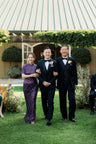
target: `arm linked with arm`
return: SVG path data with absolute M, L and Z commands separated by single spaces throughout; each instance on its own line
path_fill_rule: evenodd
M 37 75 L 38 73 L 38 78 L 41 83 L 45 82 L 44 81 L 42 77 L 41 78 L 41 73 L 40 66 L 41 68 L 40 63 L 39 61 L 37 64 L 36 71 Z
M 58 62 L 54 61 L 54 65 L 53 76 L 52 80 L 49 82 L 52 83 L 57 79 L 58 73 L 57 63 Z

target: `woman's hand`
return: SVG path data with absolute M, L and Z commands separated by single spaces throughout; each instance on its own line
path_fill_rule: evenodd
M 30 77 L 33 77 L 33 74 L 30 74 Z
M 39 75 L 36 73 L 32 74 L 31 73 L 30 77 L 37 77 Z
M 22 78 L 27 78 L 34 77 L 38 77 L 38 74 L 36 73 L 28 75 L 22 74 Z

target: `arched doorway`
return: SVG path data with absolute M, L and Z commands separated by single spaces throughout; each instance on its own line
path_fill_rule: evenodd
M 43 53 L 44 47 L 49 46 L 51 48 L 52 54 L 52 58 L 55 59 L 60 56 L 60 51 L 59 53 L 60 49 L 60 47 L 59 43 L 57 47 L 55 47 L 55 45 L 53 43 L 49 44 L 45 43 L 47 44 L 40 43 L 34 44 L 36 45 L 31 45 L 26 43 L 22 43 L 22 66 L 28 62 L 27 59 L 27 57 L 28 53 L 33 52 L 34 52 L 36 56 L 36 59 L 35 63 L 36 63 L 41 59 L 43 58 Z
M 49 46 L 51 48 L 52 54 L 52 58 L 55 59 L 60 56 L 60 51 L 59 53 L 60 49 L 60 45 L 59 44 L 56 48 L 54 44 L 49 44 L 45 43 L 47 44 L 40 43 L 40 44 L 33 45 L 33 52 L 35 53 L 36 57 L 36 61 L 35 61 L 37 64 L 38 60 L 41 60 L 39 59 L 43 58 L 43 53 L 44 47 Z

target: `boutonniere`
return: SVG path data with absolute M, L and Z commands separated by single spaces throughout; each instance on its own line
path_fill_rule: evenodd
M 53 66 L 53 61 L 50 61 L 49 63 L 51 66 L 52 68 Z
M 73 62 L 70 60 L 69 59 L 68 64 L 71 64 Z

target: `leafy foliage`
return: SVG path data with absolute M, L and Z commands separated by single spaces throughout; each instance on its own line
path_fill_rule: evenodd
M 42 32 L 38 32 L 33 35 L 38 36 L 39 36 L 40 40 L 46 42 L 44 41 L 48 41 L 50 44 L 50 42 L 54 42 L 56 44 L 58 43 L 63 44 L 70 45 L 74 47 L 78 47 L 77 46 L 81 47 L 85 47 L 96 46 L 96 30 L 66 30 L 64 31 L 52 31 Z
M 3 42 L 8 43 L 6 44 L 11 43 L 11 41 L 9 33 L 7 30 L 4 30 L 0 29 L 0 46 L 1 46 Z
M 82 64 L 88 64 L 91 60 L 91 55 L 89 50 L 84 48 L 73 48 L 71 52 L 72 53 L 72 57 L 75 58 L 76 62 Z
M 11 47 L 5 50 L 2 54 L 2 61 L 11 62 L 21 62 L 22 60 L 22 50 L 21 49 L 14 46 Z
M 11 77 L 15 77 L 16 78 L 21 76 L 21 68 L 17 66 L 12 66 L 14 67 L 9 67 L 7 70 L 7 75 Z
M 80 63 L 77 68 L 78 79 L 80 80 L 81 85 L 77 87 L 79 88 L 76 89 L 76 102 L 78 107 L 81 107 L 89 104 L 89 98 L 90 86 L 89 71 L 89 67 L 87 64 L 85 67 L 81 67 Z

